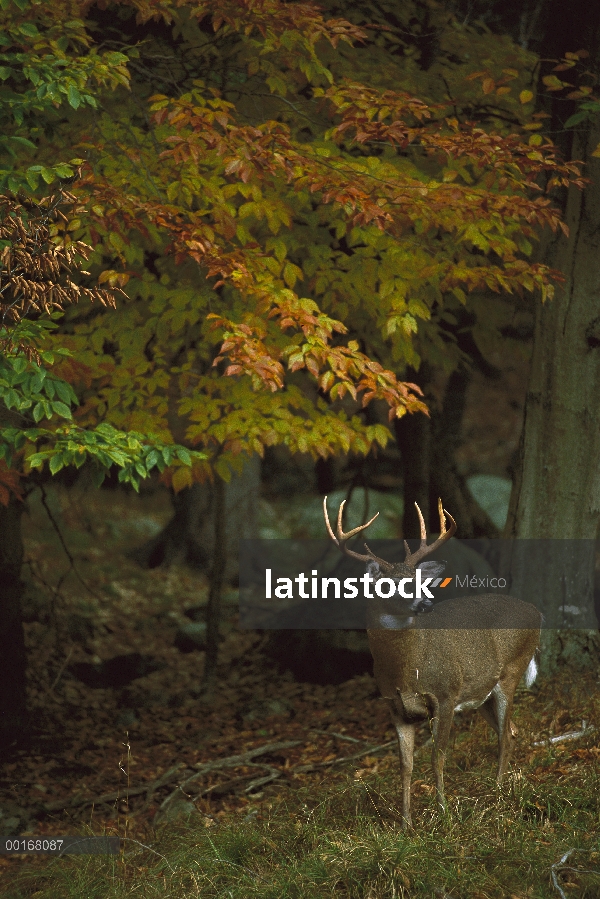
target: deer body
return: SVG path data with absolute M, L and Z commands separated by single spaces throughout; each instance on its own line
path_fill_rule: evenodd
M 369 644 L 374 661 L 374 675 L 382 696 L 387 700 L 398 739 L 402 781 L 402 814 L 404 827 L 410 826 L 410 787 L 413 765 L 415 726 L 422 721 L 430 718 L 433 738 L 432 760 L 439 808 L 445 810 L 443 775 L 445 757 L 454 711 L 477 708 L 498 735 L 499 753 L 497 778 L 501 779 L 507 769 L 513 737 L 510 718 L 515 690 L 525 671 L 535 680 L 534 654 L 539 643 L 541 615 L 533 605 L 507 595 L 489 594 L 450 600 L 438 604 L 424 614 L 419 611 L 420 603 L 396 594 L 383 600 L 375 596 L 369 602 L 367 613 Z M 375 519 L 345 535 L 341 528 L 343 503 L 338 516 L 337 536 L 332 533 L 324 504 L 327 525 L 331 537 L 346 554 L 365 561 L 375 584 L 384 577 L 397 582 L 415 574 L 417 565 L 428 574 L 440 574 L 444 563 L 420 561 L 454 534 L 457 525 L 447 513 L 453 526 L 447 531 L 440 500 L 440 538 L 427 546 L 424 521 L 417 505 L 421 524 L 421 547 L 412 554 L 407 544 L 404 563 L 392 564 L 375 556 L 365 544 L 368 555 L 354 553 L 344 546 L 350 537 L 366 528 Z

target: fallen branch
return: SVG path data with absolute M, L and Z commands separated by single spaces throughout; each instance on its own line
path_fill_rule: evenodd
M 580 738 L 587 735 L 595 730 L 594 726 L 586 726 L 587 722 L 583 719 L 582 724 L 582 729 L 578 731 L 569 732 L 559 736 L 549 737 L 545 740 L 533 742 L 533 746 L 544 746 L 561 742 Z
M 81 792 L 67 800 L 59 800 L 41 805 L 44 812 L 51 812 L 88 805 L 112 803 L 120 799 L 125 799 L 145 793 L 150 794 L 173 780 L 184 764 L 180 762 L 152 783 L 130 788 L 125 793 L 123 790 L 94 797 L 82 797 Z
M 256 763 L 252 762 L 247 766 L 251 766 L 269 770 L 269 774 L 257 778 L 252 774 L 239 776 L 223 783 L 213 785 L 204 789 L 194 797 L 193 802 L 206 795 L 215 796 L 219 796 L 229 792 L 235 791 L 237 787 L 244 787 L 243 793 L 248 793 L 259 787 L 280 777 L 285 772 L 263 763 Z
M 335 732 L 318 729 L 310 728 L 310 732 L 324 735 L 338 739 L 358 744 L 358 743 L 365 742 L 364 740 L 360 740 L 351 736 Z
M 284 774 L 308 773 L 314 770 L 356 760 L 389 748 L 396 744 L 396 739 L 380 745 L 368 747 L 357 753 L 322 762 L 299 766 L 284 772 L 265 763 L 253 763 L 252 760 L 268 753 L 299 746 L 302 742 L 297 740 L 266 744 L 243 753 L 195 765 L 196 771 L 181 782 L 165 799 L 161 804 L 158 811 L 162 813 L 175 797 L 184 793 L 186 787 L 206 774 L 220 769 L 244 766 L 254 766 L 268 769 L 269 773 L 261 777 L 252 779 L 244 788 L 245 793 L 251 792 L 257 788 L 279 778 Z M 113 803 L 119 800 L 146 794 L 144 809 L 149 805 L 155 792 L 175 780 L 181 769 L 185 767 L 183 763 L 178 763 L 153 782 L 128 789 L 124 794 L 123 790 L 92 797 L 86 797 L 79 794 L 67 800 L 60 800 L 42 805 L 42 810 L 47 813 L 89 805 L 97 805 Z M 204 789 L 196 798 L 220 791 L 227 787 L 227 783 Z M 249 777 L 236 778 L 228 783 L 232 785 L 245 782 Z M 414 753 L 416 754 L 431 743 L 430 739 Z M 356 738 L 345 737 L 353 742 Z M 341 737 L 345 735 L 330 734 Z
M 314 763 L 309 765 L 299 766 L 291 770 L 291 773 L 307 773 L 318 768 L 335 765 L 344 762 L 356 760 L 391 747 L 397 745 L 397 741 L 394 739 L 378 746 L 367 748 L 358 753 L 349 756 L 345 756 L 319 763 Z M 432 740 L 430 737 L 422 746 L 417 748 L 414 752 L 415 757 L 425 748 L 431 745 Z
M 267 744 L 244 753 L 216 760 L 212 762 L 196 765 L 196 772 L 181 782 L 173 792 L 168 795 L 159 808 L 157 814 L 162 813 L 167 805 L 178 795 L 184 792 L 184 788 L 207 773 L 224 768 L 248 765 L 252 759 L 276 750 L 291 748 L 300 745 L 301 741 L 285 741 L 280 743 Z M 270 769 L 274 772 L 278 769 Z M 268 779 L 275 779 L 273 776 Z
M 558 862 L 554 863 L 551 867 L 551 877 L 553 885 L 560 895 L 561 899 L 569 899 L 558 882 L 557 869 L 561 868 L 563 872 L 567 872 L 579 875 L 586 874 L 591 872 L 581 867 L 568 867 L 564 864 L 574 852 L 585 852 L 590 850 L 573 848 L 565 853 Z M 569 886 L 573 884 L 565 884 L 565 886 Z
M 46 812 L 51 812 L 90 805 L 112 803 L 120 799 L 146 794 L 145 806 L 149 803 L 155 791 L 175 780 L 178 773 L 185 767 L 183 763 L 178 763 L 153 782 L 135 787 L 129 788 L 126 792 L 122 790 L 93 797 L 84 797 L 80 793 L 66 800 L 60 800 L 43 804 L 41 808 Z M 198 770 L 185 780 L 178 787 L 170 796 L 177 794 L 182 787 L 210 771 L 228 767 L 234 767 L 247 764 L 252 759 L 261 755 L 281 749 L 295 747 L 302 741 L 288 741 L 264 745 L 242 754 L 232 756 L 195 766 Z

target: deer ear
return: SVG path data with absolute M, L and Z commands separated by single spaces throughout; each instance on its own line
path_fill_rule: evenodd
M 444 571 L 446 567 L 446 561 L 442 560 L 439 561 L 432 560 L 419 563 L 416 567 L 420 569 L 423 573 L 430 577 L 440 576 Z
M 372 578 L 377 579 L 381 577 L 381 571 L 378 562 L 373 560 L 368 562 L 366 566 L 367 572 Z

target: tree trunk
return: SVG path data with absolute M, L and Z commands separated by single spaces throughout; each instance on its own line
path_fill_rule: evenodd
M 196 484 L 174 496 L 175 515 L 160 534 L 132 553 L 132 557 L 142 565 L 153 568 L 163 564 L 169 565 L 176 561 L 186 562 L 207 574 L 211 574 L 215 552 L 215 519 L 218 503 L 216 479 L 214 483 Z M 240 475 L 234 475 L 224 487 L 226 568 L 225 579 L 235 581 L 238 575 L 238 539 L 251 539 L 257 536 L 257 507 L 260 490 L 260 458 L 255 456 L 246 463 Z
M 511 573 L 521 595 L 527 593 L 536 597 L 549 627 L 562 627 L 565 607 L 571 609 L 572 624 L 580 630 L 544 634 L 542 665 L 549 672 L 560 660 L 597 665 L 600 660 L 600 645 L 593 605 L 594 545 L 600 518 L 600 265 L 598 239 L 600 232 L 600 160 L 591 155 L 600 140 L 600 120 L 592 126 L 579 126 L 574 142 L 572 157 L 586 160 L 585 174 L 592 182 L 581 192 L 573 187 L 568 193 L 566 211 L 569 237 L 560 236 L 544 255 L 547 261 L 564 272 L 566 283 L 558 288 L 553 300 L 537 306 L 533 354 L 520 448 L 520 462 L 513 487 L 505 535 L 522 539 L 513 549 Z M 551 538 L 555 541 L 544 555 L 544 565 L 532 565 L 522 541 L 529 538 Z M 600 35 L 596 33 L 596 49 L 600 44 Z
M 460 445 L 462 424 L 468 388 L 471 381 L 472 371 L 464 366 L 459 366 L 450 376 L 446 389 L 441 413 L 435 417 L 432 423 L 433 436 L 432 440 L 430 490 L 430 519 L 433 523 L 433 530 L 439 531 L 439 517 L 437 511 L 438 497 L 442 498 L 443 506 L 450 511 L 458 524 L 457 537 L 467 539 L 479 537 L 492 537 L 498 535 L 498 530 L 487 514 L 479 505 L 471 494 L 466 483 L 466 479 L 457 469 L 455 458 L 456 451 Z
M 26 660 L 21 604 L 23 585 L 20 575 L 24 555 L 21 531 L 21 516 L 24 503 L 12 497 L 7 507 L 0 504 L 0 680 L 2 687 L 0 694 L 0 746 L 5 746 L 20 738 L 26 732 L 27 724 L 25 682 Z
M 403 534 L 410 538 L 419 535 L 419 522 L 414 504 L 417 503 L 422 511 L 428 531 L 439 531 L 439 519 L 437 509 L 438 497 L 442 498 L 443 504 L 458 522 L 458 536 L 464 538 L 497 536 L 497 529 L 489 517 L 470 494 L 465 479 L 456 468 L 455 453 L 460 443 L 462 423 L 468 386 L 471 380 L 471 371 L 462 365 L 451 374 L 448 381 L 441 410 L 436 410 L 427 394 L 429 370 L 420 371 L 416 381 L 423 390 L 431 412 L 430 418 L 422 414 L 406 415 L 396 423 L 396 438 L 402 455 L 404 482 L 404 501 Z M 415 380 L 415 375 L 410 375 L 409 380 Z
M 402 458 L 404 507 L 402 531 L 404 536 L 412 537 L 419 535 L 419 523 L 414 504 L 418 504 L 424 515 L 427 528 L 429 528 L 431 448 L 431 433 L 432 425 L 431 418 L 421 413 L 406 415 L 395 421 L 395 435 Z M 430 377 L 429 369 L 424 362 L 418 373 L 411 371 L 407 373 L 407 380 L 417 383 L 423 391 L 427 402 L 426 392 Z M 436 414 L 432 409 L 431 414 Z
M 214 551 L 211 569 L 209 597 L 206 612 L 206 645 L 204 669 L 201 691 L 205 698 L 210 700 L 214 693 L 218 655 L 220 617 L 221 619 L 221 602 L 227 562 L 226 529 L 226 510 L 225 506 L 226 492 L 226 486 L 222 479 L 216 477 L 213 485 L 214 491 Z

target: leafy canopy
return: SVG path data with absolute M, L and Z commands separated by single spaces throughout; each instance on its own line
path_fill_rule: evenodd
M 97 248 L 90 267 L 109 264 L 107 283 L 122 286 L 128 298 L 115 313 L 69 313 L 69 331 L 59 337 L 88 368 L 81 422 L 108 420 L 115 426 L 184 440 L 206 452 L 208 459 L 173 480 L 176 489 L 214 469 L 224 477 L 249 454 L 277 443 L 321 457 L 338 451 L 363 453 L 388 439 L 390 431 L 359 414 L 374 400 L 384 400 L 392 418 L 424 409 L 418 389 L 395 374 L 424 357 L 456 363 L 460 356 L 450 336 L 462 308 L 471 310 L 482 333 L 506 295 L 537 291 L 549 297 L 557 273 L 528 259 L 538 229 L 564 227 L 545 192 L 578 179 L 577 166 L 559 161 L 550 142 L 527 130 L 527 96 L 515 68 L 482 79 L 487 119 L 455 97 L 407 91 L 415 71 L 389 56 L 389 82 L 384 84 L 381 43 L 369 43 L 367 30 L 340 18 L 326 19 L 316 6 L 267 0 L 234 0 L 221 4 L 164 1 L 109 4 L 109 12 L 121 14 L 122 51 L 131 61 L 131 89 L 103 99 L 101 109 L 78 112 L 76 130 L 70 120 L 55 144 L 90 160 L 76 189 L 93 198 L 80 234 Z M 156 27 L 136 46 L 137 38 L 153 15 L 164 22 L 160 39 Z M 472 94 L 482 74 L 469 64 L 462 80 Z M 373 83 L 360 83 L 348 70 L 354 59 L 358 70 Z M 107 23 L 98 19 L 89 26 L 101 35 Z M 140 24 L 133 28 L 128 14 L 135 7 Z M 78 234 L 60 233 L 65 245 Z

